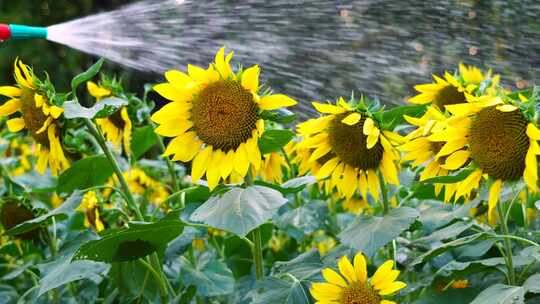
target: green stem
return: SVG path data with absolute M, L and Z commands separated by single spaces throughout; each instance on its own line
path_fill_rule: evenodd
M 510 285 L 515 285 L 515 270 L 513 266 L 513 258 L 510 237 L 504 237 L 503 242 L 506 255 L 506 262 L 508 270 L 508 280 Z M 507 236 L 509 235 L 509 232 L 505 215 L 501 202 L 497 203 L 497 208 L 501 222 L 501 229 L 504 235 Z
M 252 232 L 252 238 L 253 244 L 252 248 L 253 262 L 255 266 L 255 272 L 257 281 L 258 280 L 262 279 L 264 275 L 263 262 L 262 245 L 262 241 L 260 227 L 256 227 Z M 253 185 L 253 177 L 249 171 L 245 178 L 245 183 L 249 186 Z
M 387 189 L 385 181 L 380 171 L 378 175 L 380 187 L 382 198 L 383 216 L 384 215 L 388 214 L 390 207 L 389 209 L 388 189 Z M 392 241 L 388 246 L 388 258 L 394 260 L 395 262 L 395 260 L 397 249 L 396 247 L 397 245 L 395 241 Z
M 119 181 L 128 203 L 129 207 L 135 211 L 137 216 L 138 220 L 143 221 L 145 220 L 140 210 L 136 204 L 133 196 L 125 179 L 117 161 L 109 148 L 106 143 L 105 139 L 101 133 L 89 119 L 84 119 L 85 124 L 91 133 L 98 142 L 101 148 L 105 154 L 111 165 L 113 170 Z
M 262 279 L 264 275 L 262 249 L 261 232 L 259 227 L 252 231 L 253 243 L 254 243 L 253 252 L 253 261 L 255 265 L 256 275 L 256 279 L 258 280 Z
M 148 263 L 142 259 L 138 259 L 137 261 L 147 269 L 153 275 L 155 279 L 159 284 L 160 293 L 162 301 L 162 303 L 166 303 L 167 299 L 167 287 L 165 282 L 162 276 Z

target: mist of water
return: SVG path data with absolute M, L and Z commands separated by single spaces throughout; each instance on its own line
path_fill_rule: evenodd
M 540 6 L 536 0 L 527 0 L 512 4 L 499 0 L 485 2 L 445 0 L 432 4 L 411 0 L 398 1 L 382 0 L 272 0 L 207 0 L 149 0 L 134 3 L 110 12 L 105 12 L 49 27 L 49 40 L 101 57 L 138 70 L 161 73 L 170 69 L 184 69 L 188 63 L 204 66 L 208 64 L 217 50 L 224 45 L 237 54 L 237 61 L 245 66 L 261 64 L 264 81 L 277 91 L 286 93 L 303 101 L 296 109 L 302 114 L 309 114 L 310 100 L 330 100 L 342 95 L 347 97 L 353 89 L 381 99 L 386 103 L 399 103 L 412 94 L 413 84 L 429 81 L 431 73 L 455 68 L 459 62 L 471 63 L 503 73 L 507 81 L 522 80 L 530 84 L 540 77 L 540 57 L 529 54 L 540 53 L 540 32 L 534 29 L 539 27 Z M 522 20 L 518 24 L 511 20 Z

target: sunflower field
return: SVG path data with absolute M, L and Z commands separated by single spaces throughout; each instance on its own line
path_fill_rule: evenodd
M 13 65 L 13 82 L 0 84 L 1 141 L 0 230 L 0 303 L 239 303 L 332 304 L 453 303 L 496 304 L 540 303 L 540 198 L 538 184 L 540 89 L 536 87 L 513 91 L 501 86 L 498 73 L 459 63 L 455 70 L 433 76 L 433 83 L 415 85 L 416 95 L 405 105 L 392 107 L 359 92 L 333 100 L 311 102 L 318 116 L 298 122 L 292 110 L 297 100 L 260 82 L 264 67 L 244 67 L 223 47 L 206 67 L 188 65 L 185 70 L 167 70 L 162 83 L 145 85 L 143 95 L 127 92 L 118 77 L 100 72 L 104 59 L 72 78 L 69 92 L 56 91 L 54 77 L 18 58 Z M 151 91 L 168 101 L 156 108 Z

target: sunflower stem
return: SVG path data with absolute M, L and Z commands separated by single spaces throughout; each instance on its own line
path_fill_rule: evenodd
M 504 248 L 506 255 L 506 263 L 508 270 L 508 280 L 510 285 L 515 285 L 515 271 L 513 265 L 513 257 L 511 243 L 511 238 L 505 237 L 503 239 Z M 497 209 L 501 223 L 501 230 L 506 237 L 509 233 L 507 222 L 507 219 L 503 210 L 503 205 L 499 202 L 497 205 Z
M 253 262 L 255 266 L 255 274 L 257 280 L 261 280 L 264 275 L 263 262 L 262 245 L 262 241 L 260 227 L 256 227 L 252 232 L 251 231 L 253 244 L 252 248 Z M 247 186 L 253 185 L 253 175 L 249 171 L 245 178 L 245 182 Z
M 385 181 L 380 171 L 378 175 L 379 179 L 380 188 L 382 196 L 382 201 L 383 215 L 386 215 L 389 211 L 388 189 L 387 189 Z M 394 239 L 389 245 L 388 243 L 388 258 L 394 260 L 395 262 L 397 248 L 396 247 L 397 245 Z
M 122 189 L 127 200 L 129 207 L 135 211 L 138 220 L 144 221 L 144 217 L 136 203 L 134 198 L 125 179 L 118 163 L 116 159 L 106 143 L 106 141 L 101 132 L 97 129 L 92 121 L 88 119 L 84 119 L 84 123 L 92 135 L 98 142 L 101 148 L 105 154 L 108 160 L 111 165 L 113 170 L 119 181 Z M 162 281 L 160 283 L 164 284 L 165 288 L 165 293 L 163 297 L 167 298 L 167 290 L 166 285 L 164 282 L 166 279 L 156 253 L 152 253 L 150 261 L 153 265 L 154 269 L 159 275 Z

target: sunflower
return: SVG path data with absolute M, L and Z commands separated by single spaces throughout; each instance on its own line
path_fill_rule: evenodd
M 382 124 L 368 111 L 361 111 L 359 107 L 354 108 L 341 97 L 335 105 L 314 102 L 313 105 L 317 111 L 324 115 L 318 118 L 308 120 L 297 126 L 297 131 L 302 139 L 298 146 L 298 151 L 306 149 L 310 152 L 297 152 L 303 155 L 310 155 L 302 160 L 308 163 L 299 168 L 320 167 L 314 175 L 319 180 L 329 178 L 326 188 L 327 192 L 335 188 L 342 198 L 351 198 L 356 190 L 360 190 L 363 198 L 367 198 L 367 191 L 371 194 L 374 200 L 378 200 L 380 184 L 378 173 L 380 173 L 382 181 L 395 185 L 399 184 L 396 162 L 400 157 L 394 145 L 402 139 L 399 135 L 387 130 L 381 130 Z
M 133 168 L 128 171 L 123 173 L 124 177 L 129 185 L 130 189 L 134 194 L 141 195 L 145 195 L 148 197 L 149 201 L 156 205 L 162 204 L 168 197 L 170 193 L 160 182 L 154 179 L 145 173 L 142 169 L 137 168 Z
M 393 270 L 394 263 L 392 260 L 388 260 L 379 267 L 372 277 L 368 279 L 367 264 L 363 254 L 359 253 L 355 255 L 352 265 L 347 256 L 343 256 L 338 263 L 339 273 L 330 268 L 323 269 L 322 274 L 326 282 L 322 283 L 313 283 L 310 290 L 313 297 L 317 300 L 316 304 L 391 304 L 396 302 L 384 299 L 384 297 L 389 296 L 406 287 L 406 283 L 396 280 L 400 272 L 399 270 Z
M 106 228 L 101 218 L 100 213 L 99 206 L 98 202 L 99 202 L 96 192 L 92 191 L 87 191 L 84 195 L 81 203 L 78 210 L 83 211 L 85 214 L 84 224 L 86 228 L 94 228 L 97 232 L 101 232 Z
M 447 121 L 447 126 L 429 136 L 429 140 L 442 143 L 442 147 L 438 154 L 439 157 L 446 157 L 445 166 L 450 169 L 460 169 L 465 167 L 470 163 L 473 170 L 464 180 L 456 183 L 455 198 L 468 197 L 473 190 L 479 187 L 484 176 L 490 182 L 488 205 L 488 218 L 491 223 L 494 219 L 494 211 L 498 201 L 503 183 L 523 179 L 527 188 L 534 193 L 538 191 L 537 155 L 540 155 L 540 148 L 537 142 L 540 138 L 540 132 L 530 114 L 526 110 L 531 105 L 506 98 L 504 102 L 501 97 L 484 96 L 475 98 L 472 102 L 447 106 L 446 109 L 453 115 Z
M 459 74 L 453 75 L 446 70 L 443 77 L 433 75 L 435 82 L 430 84 L 415 85 L 415 89 L 421 93 L 407 100 L 411 103 L 418 104 L 433 104 L 441 109 L 448 105 L 457 104 L 467 102 L 468 95 L 478 90 L 483 82 L 488 81 L 489 84 L 484 91 L 491 94 L 497 86 L 499 82 L 500 76 L 496 75 L 492 77 L 491 70 L 484 74 L 481 70 L 476 67 L 459 64 Z
M 126 155 L 129 155 L 131 150 L 132 123 L 128 113 L 128 109 L 126 106 L 122 106 L 110 116 L 105 118 L 97 118 L 96 122 L 106 138 L 109 141 L 114 145 L 117 150 L 122 143 Z M 102 85 L 99 85 L 91 81 L 87 81 L 87 89 L 90 95 L 94 97 L 98 102 L 105 98 L 113 96 L 112 90 Z
M 271 152 L 262 156 L 262 161 L 260 169 L 258 173 L 263 180 L 282 184 L 284 175 L 283 172 L 284 168 L 289 168 L 285 157 L 279 153 L 275 152 Z
M 438 107 L 429 106 L 423 116 L 417 118 L 404 115 L 406 121 L 417 128 L 405 136 L 405 143 L 398 148 L 405 153 L 402 158 L 403 161 L 412 161 L 411 165 L 413 168 L 424 165 L 424 169 L 420 175 L 419 180 L 423 181 L 434 177 L 445 176 L 453 172 L 453 168 L 445 164 L 447 156 L 440 156 L 441 149 L 444 145 L 440 142 L 429 140 L 430 135 L 445 128 L 447 117 L 440 111 Z M 445 201 L 449 201 L 455 190 L 455 184 L 435 184 L 435 194 L 439 195 L 442 189 L 445 188 Z
M 225 179 L 234 173 L 243 178 L 247 175 L 250 165 L 258 172 L 262 158 L 257 144 L 264 130 L 264 122 L 260 114 L 262 110 L 272 110 L 296 104 L 294 100 L 282 94 L 259 96 L 259 66 L 255 65 L 245 70 L 233 73 L 230 62 L 233 56 L 232 52 L 225 56 L 225 49 L 221 48 L 215 56 L 215 62 L 205 69 L 189 64 L 187 74 L 173 70 L 165 73 L 166 83 L 155 85 L 154 90 L 167 99 L 171 101 L 153 115 L 152 120 L 159 125 L 154 132 L 160 135 L 173 138 L 168 145 L 164 155 L 173 155 L 173 160 L 186 162 L 193 160 L 191 174 L 193 182 L 198 181 L 205 174 L 210 189 L 215 188 L 221 179 Z
M 35 76 L 30 68 L 17 59 L 14 65 L 16 86 L 4 86 L 0 87 L 0 95 L 12 98 L 0 107 L 0 116 L 9 116 L 18 112 L 22 115 L 21 116 L 9 119 L 7 122 L 7 126 L 10 132 L 18 132 L 26 128 L 37 143 L 37 154 L 38 158 L 36 168 L 39 173 L 44 174 L 48 166 L 52 175 L 57 175 L 59 171 L 63 171 L 69 167 L 69 162 L 65 156 L 63 148 L 60 139 L 61 127 L 59 119 L 63 112 L 62 108 L 52 104 L 43 91 L 37 86 L 40 82 Z
M 33 153 L 33 147 L 26 142 L 26 141 L 19 138 L 15 138 L 8 142 L 8 148 L 6 149 L 5 156 L 9 158 L 10 157 L 15 157 L 18 161 L 16 166 L 11 172 L 13 176 L 18 176 L 23 174 L 33 169 L 32 168 L 31 157 Z

